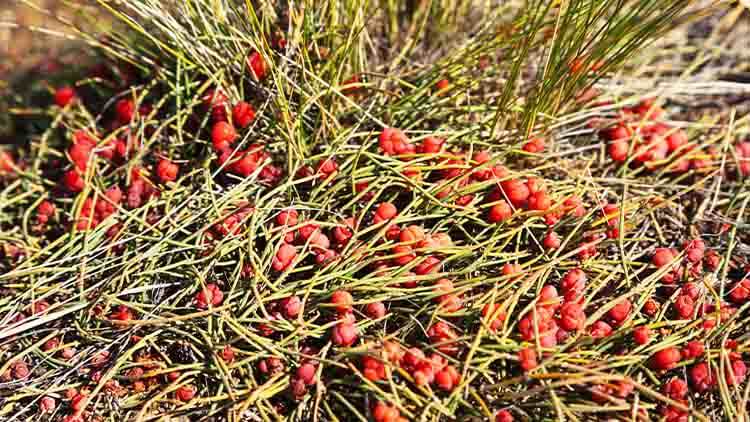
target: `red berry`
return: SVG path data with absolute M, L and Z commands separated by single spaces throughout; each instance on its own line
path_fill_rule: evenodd
M 560 314 L 559 321 L 560 327 L 567 331 L 573 331 L 582 329 L 584 327 L 586 316 L 582 307 L 579 303 L 573 302 L 566 302 L 560 309 Z
M 652 357 L 651 362 L 654 369 L 665 370 L 669 370 L 673 368 L 681 359 L 681 355 L 679 349 L 673 346 L 671 346 L 664 349 L 657 351 Z
M 506 276 L 517 274 L 522 274 L 523 270 L 521 265 L 517 263 L 508 263 L 504 264 L 501 270 L 502 274 Z
M 57 89 L 54 96 L 55 98 L 55 103 L 60 107 L 64 107 L 71 103 L 76 97 L 76 93 L 74 89 L 70 86 L 66 86 Z
M 654 300 L 650 298 L 644 303 L 644 304 L 643 308 L 642 308 L 645 314 L 652 317 L 655 316 L 659 309 L 659 304 Z
M 729 386 L 737 386 L 744 381 L 747 375 L 747 367 L 745 363 L 741 360 L 732 360 L 730 365 L 726 369 L 726 381 Z
M 531 210 L 542 211 L 546 211 L 551 207 L 552 203 L 550 199 L 544 191 L 540 191 L 533 194 L 528 197 L 528 208 Z
M 425 238 L 425 234 L 424 230 L 420 227 L 415 225 L 411 225 L 399 232 L 399 238 L 400 242 L 409 244 L 423 241 Z
M 561 281 L 560 286 L 566 301 L 575 300 L 580 295 L 581 295 L 586 286 L 586 282 L 587 278 L 585 272 L 579 268 L 574 268 L 565 273 Z
M 518 179 L 511 179 L 501 183 L 501 187 L 504 193 L 510 201 L 515 207 L 521 207 L 525 206 L 530 194 L 528 186 Z
M 159 160 L 157 167 L 157 174 L 161 181 L 165 183 L 170 182 L 176 180 L 179 170 L 179 166 L 176 164 L 166 159 Z
M 368 304 L 367 304 L 365 308 L 365 312 L 369 318 L 374 319 L 379 319 L 385 316 L 386 312 L 385 305 L 381 302 L 373 302 Z
M 729 297 L 731 301 L 737 303 L 741 304 L 747 301 L 750 297 L 750 279 L 746 278 L 737 283 L 734 287 L 729 293 Z
M 610 143 L 608 147 L 608 153 L 611 159 L 616 162 L 623 162 L 627 160 L 628 155 L 630 147 L 629 142 L 624 140 L 615 140 Z
M 311 385 L 315 383 L 315 377 L 317 369 L 313 364 L 309 363 L 304 363 L 297 368 L 296 373 L 296 378 L 303 382 L 307 385 Z
M 213 283 L 209 283 L 202 290 L 197 293 L 195 297 L 195 301 L 196 307 L 203 309 L 207 309 L 210 305 L 215 307 L 221 304 L 224 298 L 224 294 L 217 285 Z
M 543 138 L 534 138 L 529 141 L 523 146 L 523 150 L 530 153 L 539 153 L 543 152 L 545 147 L 545 143 Z
M 264 79 L 267 74 L 268 69 L 266 64 L 262 56 L 257 51 L 253 51 L 249 56 L 247 60 L 247 64 L 250 71 L 252 75 L 255 79 L 259 81 Z
M 331 299 L 331 304 L 335 305 L 334 309 L 340 314 L 344 314 L 348 313 L 352 311 L 353 297 L 349 292 L 342 290 L 337 290 L 332 294 Z
M 324 178 L 328 178 L 337 171 L 338 165 L 334 158 L 329 158 L 319 162 L 317 168 L 317 173 Z
M 704 392 L 712 388 L 716 383 L 716 379 L 714 373 L 706 362 L 699 362 L 691 367 L 688 372 L 689 380 L 693 387 L 698 392 Z
M 240 128 L 246 128 L 253 122 L 255 118 L 256 112 L 252 105 L 246 102 L 240 101 L 233 107 L 232 112 L 232 118 L 234 125 Z
M 297 254 L 295 247 L 287 243 L 283 243 L 277 252 L 272 261 L 272 266 L 274 270 L 279 271 L 283 271 L 287 269 L 292 263 Z
M 648 326 L 640 326 L 635 328 L 633 332 L 633 337 L 635 342 L 640 345 L 644 345 L 648 343 L 650 339 L 651 331 Z
M 234 361 L 235 355 L 234 351 L 231 346 L 227 344 L 222 350 L 221 352 L 221 356 L 224 361 L 228 363 L 230 363 Z
M 407 245 L 397 245 L 393 247 L 392 252 L 395 256 L 392 261 L 397 265 L 403 266 L 414 260 L 417 256 L 413 251 L 412 247 Z
M 218 152 L 222 152 L 227 150 L 231 147 L 231 143 L 237 138 L 237 134 L 233 126 L 229 123 L 225 121 L 219 121 L 213 125 L 211 136 L 214 149 Z
M 384 202 L 379 205 L 375 211 L 375 217 L 376 223 L 392 219 L 396 216 L 398 212 L 397 208 L 393 204 L 388 202 Z
M 518 354 L 519 363 L 523 371 L 527 372 L 534 369 L 538 366 L 537 357 L 536 351 L 532 348 L 524 348 L 519 351 Z
M 414 146 L 410 144 L 408 138 L 400 129 L 394 128 L 385 128 L 381 133 L 379 137 L 379 148 L 387 155 L 398 155 L 410 153 L 413 153 L 415 150 Z
M 624 321 L 629 315 L 632 309 L 632 305 L 630 301 L 626 299 L 624 299 L 619 302 L 612 308 L 608 311 L 608 315 L 614 322 L 618 324 Z
M 41 412 L 44 413 L 50 413 L 55 410 L 56 404 L 55 399 L 49 396 L 45 396 L 40 399 L 39 407 Z
M 428 256 L 413 269 L 414 273 L 418 275 L 424 275 L 439 271 L 441 263 L 439 259 L 433 256 Z
M 135 103 L 130 99 L 125 98 L 121 99 L 116 103 L 115 108 L 118 120 L 122 123 L 127 123 L 131 121 L 135 115 L 136 109 Z
M 591 326 L 590 333 L 591 336 L 598 339 L 601 338 L 605 338 L 612 334 L 613 330 L 610 325 L 603 321 L 597 321 Z
M 282 299 L 280 303 L 283 313 L 286 318 L 291 319 L 296 318 L 300 313 L 302 309 L 302 303 L 300 298 L 295 295 Z
M 552 309 L 557 309 L 561 304 L 561 298 L 560 298 L 556 288 L 550 284 L 543 286 L 539 294 L 537 303 L 539 306 L 546 307 Z
M 503 409 L 503 410 L 498 411 L 495 416 L 495 422 L 512 422 L 515 420 L 514 419 L 511 413 L 507 410 Z
M 716 271 L 721 263 L 722 258 L 715 250 L 711 249 L 706 252 L 704 259 L 704 263 L 710 271 Z
M 681 352 L 684 359 L 690 359 L 697 358 L 703 355 L 705 351 L 705 346 L 700 341 L 694 340 L 687 343 Z
M 276 217 L 275 221 L 277 225 L 282 226 L 294 226 L 298 224 L 298 214 L 296 210 L 292 209 L 288 209 L 280 212 Z
M 687 319 L 691 317 L 695 308 L 695 304 L 693 299 L 687 295 L 681 294 L 676 299 L 674 305 L 678 315 L 682 319 Z
M 549 231 L 543 240 L 543 245 L 546 249 L 551 250 L 558 249 L 561 245 L 561 240 L 559 236 L 553 231 Z
M 336 325 L 332 328 L 331 338 L 334 344 L 338 346 L 347 347 L 352 345 L 356 342 L 357 338 L 357 329 L 354 323 L 346 320 L 342 320 Z
M 668 248 L 657 248 L 654 253 L 652 257 L 652 262 L 657 268 L 661 268 L 667 265 L 673 261 L 676 257 L 672 250 Z
M 189 385 L 179 387 L 175 392 L 175 395 L 177 399 L 183 402 L 187 402 L 191 400 L 196 394 L 196 390 L 194 386 Z
M 684 380 L 675 377 L 671 379 L 663 386 L 662 391 L 663 393 L 674 400 L 678 400 L 682 399 L 686 397 L 688 392 L 688 388 L 687 384 Z
M 448 79 L 442 79 L 438 81 L 437 82 L 435 86 L 437 90 L 441 91 L 447 89 L 450 85 L 450 83 Z
M 445 142 L 444 140 L 439 138 L 433 137 L 428 137 L 423 140 L 418 152 L 425 154 L 435 154 L 440 152 Z
M 506 220 L 511 217 L 513 212 L 511 207 L 505 200 L 501 200 L 501 201 L 491 207 L 489 211 L 487 216 L 488 222 L 493 223 L 498 223 Z
M 667 136 L 666 140 L 670 153 L 685 145 L 687 145 L 689 140 L 687 135 L 683 129 L 678 129 Z
M 64 184 L 67 189 L 72 192 L 82 192 L 85 186 L 85 182 L 84 178 L 80 175 L 79 171 L 75 169 L 71 169 L 64 174 L 63 181 Z

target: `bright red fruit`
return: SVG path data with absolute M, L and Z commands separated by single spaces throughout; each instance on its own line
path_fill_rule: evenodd
M 162 159 L 158 163 L 156 172 L 161 181 L 165 183 L 170 182 L 176 180 L 179 170 L 179 166 L 176 164 L 166 159 Z
M 261 55 L 257 51 L 253 51 L 248 57 L 247 62 L 248 67 L 253 77 L 258 81 L 262 80 L 266 77 L 268 70 L 266 63 Z
M 224 297 L 223 293 L 217 285 L 212 283 L 206 285 L 204 289 L 197 293 L 195 297 L 195 303 L 197 308 L 203 309 L 207 309 L 209 305 L 216 306 L 220 305 L 222 302 Z
M 283 271 L 289 267 L 292 263 L 297 254 L 296 249 L 294 246 L 287 243 L 283 243 L 280 247 L 273 259 L 272 264 L 273 269 L 277 271 Z
M 549 231 L 543 240 L 543 245 L 546 249 L 551 250 L 558 249 L 561 245 L 561 240 L 558 234 L 553 231 Z
M 559 326 L 567 331 L 574 331 L 582 329 L 584 327 L 586 316 L 582 306 L 576 302 L 566 302 L 560 309 Z
M 714 373 L 706 362 L 699 362 L 690 368 L 688 372 L 689 380 L 694 389 L 699 393 L 707 391 L 715 386 L 717 381 Z
M 447 89 L 450 85 L 450 83 L 448 79 L 442 79 L 438 81 L 437 80 L 436 86 L 435 84 L 436 89 L 441 91 Z
M 640 345 L 645 345 L 650 341 L 651 331 L 648 326 L 640 326 L 635 328 L 633 332 L 633 337 L 635 342 Z
M 515 207 L 524 207 L 531 194 L 527 185 L 518 179 L 511 179 L 501 183 L 501 187 L 504 193 L 510 201 Z
M 353 297 L 349 292 L 342 290 L 337 290 L 332 294 L 331 299 L 331 304 L 335 305 L 335 310 L 340 314 L 344 314 L 348 313 L 352 311 Z
M 443 139 L 435 137 L 426 137 L 422 142 L 418 150 L 418 152 L 425 154 L 435 154 L 440 152 L 445 142 Z
M 676 256 L 671 249 L 667 248 L 657 248 L 654 253 L 652 257 L 652 262 L 658 269 L 667 265 L 676 258 Z
M 652 356 L 651 361 L 652 366 L 654 369 L 665 370 L 669 370 L 675 367 L 675 365 L 682 359 L 679 349 L 673 346 L 671 346 L 664 349 L 658 351 Z
M 398 155 L 410 153 L 415 153 L 415 147 L 410 143 L 408 138 L 400 129 L 394 128 L 384 128 L 379 137 L 379 148 L 387 155 Z
M 298 295 L 285 298 L 280 301 L 281 308 L 283 313 L 286 318 L 291 319 L 297 317 L 300 313 L 302 309 L 302 302 Z
M 705 351 L 705 347 L 704 344 L 696 340 L 694 340 L 687 343 L 681 352 L 684 359 L 693 359 L 702 356 Z
M 54 410 L 56 406 L 56 402 L 54 398 L 49 396 L 45 396 L 40 399 L 39 407 L 41 412 L 44 413 L 50 413 Z
M 77 169 L 71 169 L 66 172 L 63 177 L 63 183 L 68 190 L 72 192 L 82 192 L 85 186 L 85 181 Z
M 317 369 L 313 364 L 309 363 L 304 363 L 297 368 L 296 373 L 296 378 L 301 380 L 305 385 L 311 385 L 315 383 L 315 376 Z
M 241 101 L 233 107 L 232 112 L 232 118 L 234 125 L 240 128 L 246 128 L 253 122 L 255 118 L 256 112 L 254 108 L 251 104 Z
M 693 299 L 689 295 L 680 294 L 676 299 L 674 305 L 678 315 L 682 319 L 687 319 L 691 317 L 695 308 L 695 304 Z
M 120 123 L 127 123 L 131 121 L 135 115 L 136 109 L 135 103 L 130 99 L 125 98 L 119 100 L 115 105 L 115 109 L 118 119 Z
M 498 411 L 495 416 L 495 422 L 514 422 L 514 419 L 511 413 L 507 410 L 503 409 L 503 410 Z
M 552 204 L 551 200 L 547 194 L 543 191 L 539 191 L 534 193 L 528 197 L 528 208 L 531 210 L 541 211 L 545 211 L 550 208 Z
M 619 302 L 612 308 L 608 311 L 608 315 L 612 321 L 618 324 L 624 321 L 629 315 L 632 309 L 632 305 L 630 301 L 626 299 L 624 299 Z
M 603 321 L 599 320 L 592 325 L 590 329 L 590 335 L 595 338 L 599 339 L 600 338 L 605 338 L 612 334 L 613 330 L 610 325 Z
M 671 379 L 663 386 L 662 391 L 665 395 L 675 400 L 679 400 L 685 398 L 688 393 L 688 387 L 687 383 L 683 380 L 675 377 Z
M 534 369 L 538 366 L 537 357 L 536 351 L 532 348 L 524 348 L 519 351 L 518 354 L 519 363 L 523 371 L 527 372 Z
M 513 212 L 511 207 L 505 200 L 501 200 L 501 201 L 491 207 L 488 213 L 487 220 L 491 223 L 498 223 L 506 220 L 511 217 Z
M 225 121 L 219 121 L 213 125 L 211 135 L 213 146 L 216 151 L 220 153 L 226 151 L 231 147 L 231 143 L 237 138 L 237 134 L 233 126 L 229 123 Z
M 543 138 L 538 137 L 530 140 L 523 146 L 523 150 L 530 153 L 539 153 L 543 152 L 545 147 L 545 143 Z
M 346 320 L 340 320 L 333 328 L 331 334 L 331 338 L 334 344 L 338 346 L 347 347 L 353 345 L 357 338 L 357 328 L 353 322 Z
M 369 318 L 374 319 L 378 319 L 384 317 L 386 313 L 385 305 L 381 302 L 373 302 L 368 304 L 367 304 L 365 308 L 365 312 Z
M 175 391 L 175 395 L 177 399 L 183 402 L 187 402 L 191 400 L 195 396 L 196 392 L 196 388 L 191 385 L 185 385 L 187 386 L 182 386 Z
M 741 304 L 747 301 L 750 297 L 750 279 L 746 278 L 737 283 L 733 289 L 729 293 L 729 297 L 732 302 Z
M 57 89 L 54 96 L 55 98 L 55 103 L 60 107 L 64 107 L 71 103 L 76 97 L 76 93 L 74 89 L 70 86 L 66 86 Z
M 624 140 L 616 140 L 611 142 L 608 146 L 608 153 L 611 159 L 616 162 L 623 162 L 627 160 L 630 147 L 629 142 Z

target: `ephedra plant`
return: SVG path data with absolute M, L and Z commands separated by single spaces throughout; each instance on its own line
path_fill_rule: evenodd
M 131 0 L 122 4 L 100 1 L 97 7 L 115 22 L 109 33 L 75 32 L 93 63 L 67 64 L 75 69 L 17 89 L 13 102 L 29 101 L 16 126 L 18 142 L 0 154 L 3 259 L 0 307 L 0 392 L 3 420 L 156 420 L 183 416 L 191 420 L 322 420 L 391 422 L 409 420 L 709 420 L 746 417 L 746 304 L 750 297 L 743 220 L 750 149 L 742 140 L 701 134 L 668 122 L 669 106 L 655 98 L 621 98 L 596 90 L 595 81 L 615 77 L 626 60 L 695 11 L 684 1 L 582 1 L 506 3 L 455 1 L 338 1 L 276 2 Z M 719 191 L 704 189 L 708 179 L 719 180 Z M 567 136 L 571 124 L 586 129 Z M 699 218 L 709 208 L 716 221 Z

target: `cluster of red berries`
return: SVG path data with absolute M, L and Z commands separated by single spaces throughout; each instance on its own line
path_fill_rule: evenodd
M 421 386 L 433 385 L 443 391 L 450 392 L 460 384 L 461 376 L 457 369 L 452 365 L 441 355 L 437 353 L 433 353 L 428 356 L 421 350 L 415 347 L 405 350 L 400 344 L 390 341 L 386 341 L 380 350 L 373 354 L 364 355 L 361 360 L 363 376 L 373 382 L 387 379 L 393 374 L 392 367 L 396 368 L 400 367 L 410 375 L 416 385 Z
M 710 147 L 703 151 L 698 150 L 695 143 L 692 143 L 684 129 L 673 127 L 659 120 L 664 112 L 652 98 L 641 102 L 633 107 L 622 108 L 618 121 L 612 126 L 600 131 L 600 137 L 608 142 L 607 151 L 612 161 L 620 163 L 629 162 L 634 165 L 642 165 L 651 170 L 666 166 L 668 170 L 674 173 L 684 173 L 691 169 L 698 170 L 709 166 L 721 156 L 716 148 Z M 739 142 L 735 147 L 738 160 L 738 169 L 741 175 L 750 175 L 750 142 Z M 671 163 L 666 162 L 670 156 L 674 156 Z
M 383 402 L 377 402 L 372 410 L 372 415 L 375 422 L 407 422 L 408 419 L 400 415 L 400 411 L 394 406 Z

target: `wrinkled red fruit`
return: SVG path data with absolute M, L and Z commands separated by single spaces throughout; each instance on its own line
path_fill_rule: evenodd
M 176 164 L 166 159 L 161 159 L 158 164 L 156 172 L 160 180 L 165 183 L 170 182 L 176 180 L 179 170 L 179 166 Z
M 241 101 L 233 107 L 232 112 L 232 118 L 234 125 L 240 128 L 246 128 L 253 122 L 255 118 L 256 112 L 254 108 L 251 104 Z
M 213 147 L 219 153 L 226 151 L 231 147 L 231 143 L 237 138 L 237 134 L 234 128 L 230 123 L 223 121 L 219 121 L 213 125 L 211 135 Z

